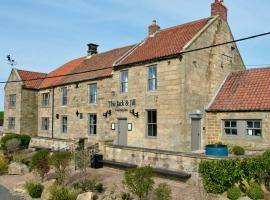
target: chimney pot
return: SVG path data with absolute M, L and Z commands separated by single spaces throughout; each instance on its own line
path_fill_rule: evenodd
M 223 0 L 215 0 L 214 3 L 211 4 L 211 16 L 215 16 L 218 15 L 225 21 L 227 21 L 227 12 L 228 12 Z
M 91 56 L 98 53 L 97 48 L 99 45 L 91 43 L 87 44 L 88 48 L 88 52 L 87 50 L 88 56 Z
M 152 23 L 148 28 L 148 34 L 149 36 L 154 34 L 155 33 L 159 30 L 160 30 L 160 26 L 157 25 L 157 21 L 155 20 L 153 20 Z

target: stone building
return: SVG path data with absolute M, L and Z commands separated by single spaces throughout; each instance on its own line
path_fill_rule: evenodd
M 32 73 L 20 70 L 13 69 L 9 81 L 16 80 L 26 80 L 22 82 L 9 82 L 5 88 L 5 132 L 25 133 L 37 136 L 36 141 L 39 146 L 53 145 L 52 141 L 76 141 L 80 138 L 86 138 L 89 143 L 109 141 L 116 145 L 143 148 L 176 151 L 192 151 L 201 149 L 207 141 L 206 132 L 205 108 L 216 93 L 226 76 L 232 72 L 245 69 L 242 59 L 237 47 L 234 43 L 197 51 L 192 50 L 234 40 L 227 21 L 227 9 L 222 1 L 215 0 L 211 7 L 211 16 L 203 19 L 164 29 L 160 28 L 155 20 L 148 28 L 148 34 L 144 40 L 136 44 L 100 53 L 97 50 L 98 45 L 88 44 L 88 55 L 71 61 L 67 63 L 48 74 Z M 45 79 L 26 81 L 38 77 L 45 78 Z M 27 73 L 27 77 L 22 75 Z
M 240 145 L 253 150 L 262 150 L 270 147 L 270 139 L 270 97 L 269 92 L 270 78 L 270 68 L 259 68 L 257 69 L 253 69 L 231 73 L 226 79 L 216 96 L 213 99 L 207 110 L 206 119 L 207 141 L 210 143 L 221 141 L 225 143 Z

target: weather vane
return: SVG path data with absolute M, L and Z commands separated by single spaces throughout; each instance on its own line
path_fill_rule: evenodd
M 8 63 L 12 68 L 14 65 L 16 65 L 16 64 L 15 60 L 11 58 L 10 54 L 6 56 Z

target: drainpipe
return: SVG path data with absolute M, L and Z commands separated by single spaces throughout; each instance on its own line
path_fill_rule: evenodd
M 52 90 L 53 88 L 52 93 L 52 140 L 54 137 L 54 89 L 55 89 L 53 86 Z

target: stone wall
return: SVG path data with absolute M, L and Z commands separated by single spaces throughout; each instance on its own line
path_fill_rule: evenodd
M 7 83 L 5 86 L 4 108 L 4 125 L 3 130 L 4 128 L 4 133 L 10 132 L 17 133 L 19 134 L 21 131 L 21 105 L 22 99 L 21 101 L 22 89 L 22 83 L 20 82 L 10 82 L 12 83 Z M 20 78 L 16 70 L 13 69 L 8 80 L 9 81 L 16 81 L 20 80 Z M 11 108 L 9 105 L 9 99 L 11 94 L 16 94 L 16 106 Z M 8 127 L 8 121 L 9 117 L 15 117 L 15 129 L 10 130 Z
M 206 115 L 206 134 L 207 138 L 206 143 L 213 143 L 221 141 L 227 144 L 233 144 L 256 150 L 264 149 L 269 148 L 270 144 L 270 112 L 216 112 L 218 113 L 212 112 L 207 112 Z M 224 119 L 241 119 L 245 120 L 252 119 L 262 119 L 262 137 L 256 137 L 248 136 L 244 137 L 236 136 L 228 136 L 223 134 L 223 124 L 222 124 Z

